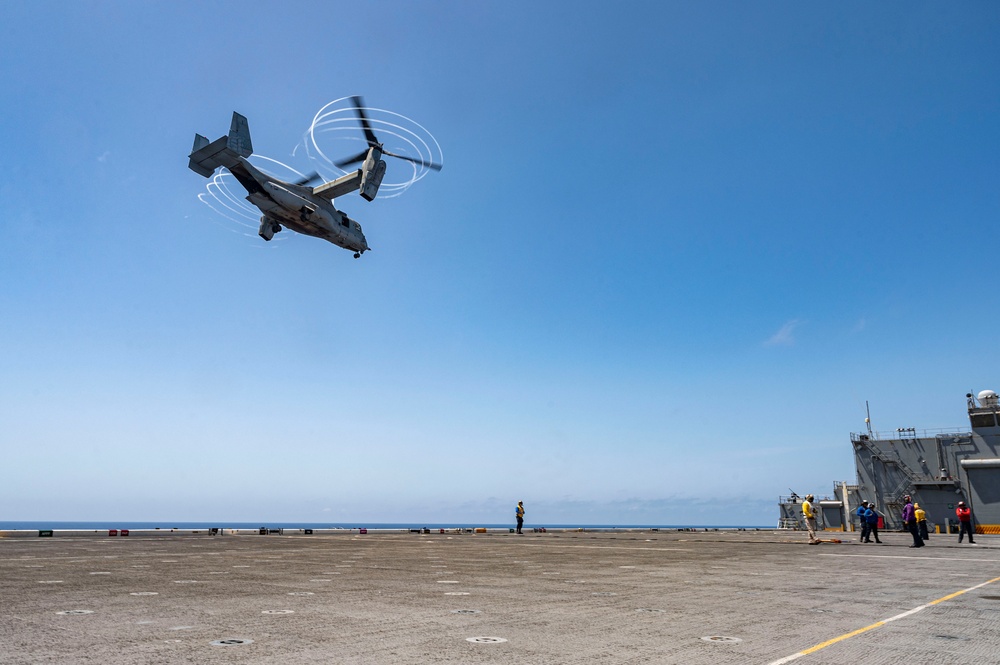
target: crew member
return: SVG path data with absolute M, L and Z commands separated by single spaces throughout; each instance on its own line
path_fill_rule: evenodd
M 523 522 L 525 511 L 523 505 L 523 501 L 519 501 L 517 505 L 515 514 L 517 523 L 516 533 L 522 534 L 522 530 Z
M 861 534 L 859 539 L 862 543 L 868 540 L 869 533 L 868 524 L 865 518 L 865 513 L 868 507 L 868 502 L 864 499 L 856 510 L 856 514 L 858 518 Z
M 817 525 L 812 505 L 814 498 L 813 494 L 807 494 L 802 504 L 802 511 L 806 524 L 809 537 L 809 544 L 817 544 L 821 541 L 816 538 L 816 531 Z
M 869 537 L 863 542 L 871 543 L 871 536 L 874 534 L 875 542 L 881 544 L 882 541 L 879 539 L 878 528 L 878 523 L 880 516 L 878 512 L 875 508 L 875 504 L 873 502 L 868 504 L 868 506 L 865 512 L 865 519 L 867 523 Z
M 920 508 L 919 504 L 914 503 L 914 511 L 919 533 L 922 540 L 925 541 L 929 540 L 929 535 L 926 517 L 926 512 Z
M 964 501 L 960 501 L 956 509 L 956 515 L 959 521 L 960 532 L 959 535 L 959 543 L 961 543 L 965 533 L 968 533 L 970 544 L 974 544 L 971 511 Z
M 909 547 L 914 548 L 923 547 L 924 543 L 920 536 L 915 515 L 915 510 L 910 496 L 907 495 L 903 497 L 904 503 L 901 517 L 906 529 L 912 535 L 914 543 Z

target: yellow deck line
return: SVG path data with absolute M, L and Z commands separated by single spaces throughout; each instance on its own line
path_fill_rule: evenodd
M 884 622 L 880 621 L 865 627 L 842 635 L 802 651 L 799 655 L 806 655 L 820 650 L 838 642 L 863 633 L 878 627 L 884 625 Z
M 1000 581 L 1000 576 L 977 585 L 952 593 L 900 614 L 839 636 L 804 650 L 769 663 L 768 665 L 782 665 L 823 649 L 831 645 L 882 626 L 890 622 L 909 616 L 929 607 L 952 599 L 979 588 Z

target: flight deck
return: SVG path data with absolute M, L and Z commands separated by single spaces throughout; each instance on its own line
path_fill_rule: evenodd
M 978 546 L 958 545 L 954 537 L 932 536 L 928 548 L 908 549 L 909 534 L 884 533 L 885 545 L 858 544 L 856 534 L 825 533 L 823 538 L 844 540 L 808 547 L 805 533 L 780 531 L 627 531 L 595 533 L 551 530 L 546 533 L 345 533 L 337 535 L 185 535 L 0 538 L 0 649 L 5 663 L 419 663 L 622 663 L 747 664 L 894 663 L 979 664 L 996 661 L 1000 639 L 1000 536 L 980 536 Z

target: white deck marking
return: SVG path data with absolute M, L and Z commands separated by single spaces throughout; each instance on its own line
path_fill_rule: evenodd
M 905 559 L 912 561 L 928 560 L 931 561 L 956 561 L 965 562 L 969 561 L 978 562 L 989 562 L 1000 563 L 1000 559 L 975 559 L 948 557 L 926 557 L 917 555 L 913 556 L 897 555 L 839 554 L 825 553 L 818 556 L 835 557 L 872 558 Z
M 799 658 L 821 650 L 831 645 L 882 626 L 888 623 L 917 613 L 926 608 L 946 601 L 966 593 L 999 581 L 1000 576 L 982 583 L 947 595 L 892 617 L 874 623 L 870 625 L 842 635 L 799 652 L 771 662 L 767 665 L 783 665 Z
M 516 544 L 522 547 L 549 548 L 550 549 L 603 549 L 626 550 L 657 551 L 691 551 L 687 548 L 668 548 L 646 547 L 624 547 L 610 546 L 588 545 L 571 545 L 555 544 L 549 545 L 521 543 L 517 541 L 502 544 Z

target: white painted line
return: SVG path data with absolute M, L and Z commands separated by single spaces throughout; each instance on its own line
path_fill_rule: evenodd
M 825 553 L 817 556 L 855 558 L 875 558 L 904 559 L 912 561 L 921 561 L 925 560 L 932 561 L 976 562 L 985 562 L 1000 563 L 1000 559 L 975 559 L 948 557 L 928 557 L 916 555 L 915 556 L 895 555 L 871 555 L 849 554 L 837 554 Z
M 522 543 L 519 541 L 510 541 L 502 544 L 515 544 L 521 547 L 528 547 L 554 549 L 608 549 L 617 550 L 656 551 L 676 551 L 687 552 L 692 551 L 688 548 L 673 548 L 651 547 L 622 547 L 589 545 L 568 545 L 562 544 L 556 545 L 534 544 Z
M 839 642 L 880 627 L 890 622 L 913 615 L 928 607 L 938 604 L 993 583 L 1000 581 L 1000 576 L 982 583 L 947 595 L 915 608 L 856 630 L 844 634 L 799 652 L 771 662 L 767 665 L 783 665 Z M 914 557 L 901 557 L 905 559 Z M 889 558 L 899 558 L 897 557 L 885 557 Z

